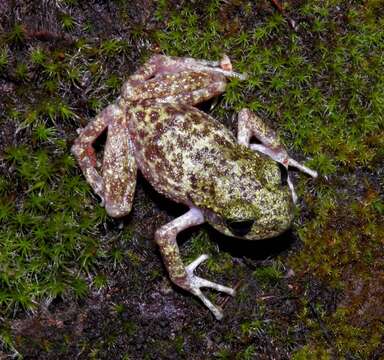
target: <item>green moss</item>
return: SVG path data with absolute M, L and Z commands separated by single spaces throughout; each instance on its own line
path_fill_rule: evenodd
M 249 321 L 242 323 L 240 328 L 243 336 L 252 337 L 259 335 L 260 333 L 264 331 L 265 326 L 261 320 L 252 320 L 254 321 Z
M 58 63 L 53 62 L 49 62 L 45 64 L 44 65 L 44 72 L 47 76 L 47 77 L 51 79 L 58 78 L 60 77 L 61 69 L 62 66 Z
M 252 345 L 250 345 L 243 351 L 237 354 L 236 359 L 237 360 L 250 360 L 254 359 L 257 355 L 257 352 L 256 347 L 253 343 Z
M 102 55 L 111 56 L 116 55 L 122 52 L 127 43 L 122 40 L 112 39 L 110 39 L 103 42 L 102 43 L 100 47 L 100 52 Z
M 11 308 L 15 305 L 33 309 L 36 303 L 35 299 L 44 296 L 58 296 L 71 289 L 76 296 L 84 297 L 88 290 L 88 285 L 79 277 L 75 277 L 65 269 L 72 261 L 76 268 L 79 265 L 88 269 L 101 255 L 98 242 L 87 238 L 86 232 L 93 227 L 82 227 L 82 220 L 89 216 L 78 202 L 68 202 L 69 195 L 75 191 L 86 199 L 88 195 L 88 187 L 84 188 L 85 182 L 75 177 L 57 177 L 60 171 L 69 172 L 74 168 L 73 159 L 66 154 L 54 157 L 42 150 L 34 152 L 25 147 L 8 148 L 7 159 L 14 167 L 17 174 L 13 189 L 24 189 L 26 195 L 22 207 L 15 208 L 9 201 L 2 199 L 0 211 L 2 224 L 7 228 L 7 232 L 1 232 L 1 272 L 0 281 L 2 285 L 0 292 L 0 305 Z M 99 221 L 97 215 L 91 215 L 93 225 Z M 82 239 L 82 251 L 78 252 L 78 239 Z M 88 254 L 92 254 L 91 260 L 86 261 Z
M 120 77 L 116 75 L 111 75 L 106 81 L 106 85 L 113 90 L 118 90 L 121 88 L 122 82 Z
M 25 39 L 25 35 L 26 36 L 24 27 L 20 23 L 16 23 L 13 27 L 8 33 L 6 37 L 7 41 L 12 44 L 19 45 L 23 43 Z
M 210 254 L 217 252 L 217 250 L 205 231 L 201 230 L 198 233 L 191 237 L 190 241 L 186 244 L 187 256 L 184 261 L 187 263 L 191 262 L 201 255 L 205 253 Z
M 74 19 L 71 15 L 64 13 L 60 15 L 60 21 L 62 28 L 66 31 L 72 31 L 74 28 L 76 24 Z
M 315 348 L 307 345 L 305 346 L 299 350 L 295 351 L 292 357 L 292 360 L 330 360 L 331 356 L 327 350 L 320 348 Z
M 253 272 L 253 276 L 257 279 L 261 286 L 271 285 L 275 285 L 278 281 L 282 279 L 283 275 L 282 268 L 281 270 L 281 265 L 277 263 L 275 263 L 271 266 L 263 267 L 257 269 Z
M 26 81 L 28 78 L 28 67 L 27 65 L 23 63 L 20 63 L 16 66 L 15 71 L 15 76 L 18 80 L 22 81 Z
M 343 271 L 351 264 L 356 262 L 365 267 L 370 265 L 363 254 L 373 252 L 378 254 L 381 244 L 382 232 L 378 226 L 380 214 L 376 209 L 375 205 L 379 199 L 378 194 L 372 189 L 367 189 L 365 202 L 366 206 L 362 208 L 360 204 L 350 199 L 348 203 L 338 204 L 335 198 L 335 193 L 331 187 L 324 187 L 330 192 L 323 192 L 317 201 L 308 198 L 313 207 L 314 214 L 318 214 L 305 226 L 298 230 L 299 234 L 305 245 L 304 250 L 291 259 L 296 268 L 308 271 L 312 271 L 336 285 L 342 278 Z M 340 228 L 336 225 L 340 223 L 345 224 Z
M 55 139 L 56 133 L 56 129 L 52 127 L 45 127 L 47 126 L 43 123 L 39 123 L 34 130 L 34 138 L 38 141 L 42 142 L 51 141 L 54 139 Z
M 41 48 L 38 47 L 33 49 L 32 50 L 30 53 L 30 59 L 32 63 L 38 65 L 42 65 L 44 64 L 46 60 L 46 56 L 44 52 Z
M 4 48 L 0 50 L 0 74 L 4 71 L 8 63 L 8 50 L 5 46 Z

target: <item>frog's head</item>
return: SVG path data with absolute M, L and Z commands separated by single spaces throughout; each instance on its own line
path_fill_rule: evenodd
M 287 230 L 290 226 L 293 219 L 293 203 L 291 194 L 287 191 L 277 189 L 273 192 L 263 189 L 254 193 L 253 199 L 237 197 L 225 200 L 222 206 L 211 209 L 207 208 L 204 211 L 205 217 L 210 224 L 219 231 L 230 236 L 251 240 L 263 239 L 276 236 Z
M 194 204 L 203 210 L 206 220 L 219 231 L 230 236 L 252 240 L 269 238 L 281 234 L 289 228 L 293 219 L 294 205 L 290 191 L 288 187 L 282 178 L 282 173 L 278 165 L 272 161 L 260 162 L 254 167 L 255 159 L 243 160 L 241 164 L 236 163 L 238 171 L 231 171 L 227 176 L 223 175 L 214 179 L 209 179 L 204 182 L 200 197 Z

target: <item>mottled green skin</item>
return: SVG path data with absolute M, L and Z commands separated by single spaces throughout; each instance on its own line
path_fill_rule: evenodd
M 254 224 L 250 232 L 243 237 L 251 240 L 272 237 L 284 232 L 290 225 L 293 218 L 293 201 L 288 187 L 281 182 L 281 172 L 276 162 L 253 151 L 243 145 L 239 145 L 228 129 L 207 114 L 190 105 L 176 104 L 148 103 L 144 106 L 138 104 L 129 110 L 127 115 L 129 133 L 134 145 L 137 165 L 143 174 L 156 190 L 174 201 L 197 207 L 202 210 L 207 221 L 219 231 L 231 236 L 235 236 L 225 224 L 226 220 L 240 221 L 247 220 L 254 220 Z

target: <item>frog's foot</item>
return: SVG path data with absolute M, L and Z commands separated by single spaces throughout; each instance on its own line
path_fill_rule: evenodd
M 220 66 L 223 70 L 232 71 L 233 69 L 231 62 L 229 58 L 225 53 L 219 63 Z
M 181 216 L 164 225 L 155 232 L 155 239 L 160 249 L 164 263 L 168 271 L 170 278 L 174 284 L 195 295 L 200 298 L 203 303 L 208 307 L 217 319 L 221 319 L 223 315 L 221 310 L 210 302 L 202 293 L 200 288 L 205 287 L 213 288 L 218 291 L 224 292 L 230 295 L 234 295 L 235 291 L 233 289 L 217 284 L 194 275 L 194 270 L 204 261 L 209 257 L 206 255 L 202 255 L 187 266 L 184 265 L 181 259 L 176 241 L 177 234 L 185 229 L 195 225 L 201 224 L 205 221 L 202 211 L 195 207 L 191 207 L 190 210 Z
M 200 288 L 211 288 L 221 292 L 223 292 L 233 296 L 235 295 L 235 290 L 231 288 L 218 284 L 197 276 L 193 273 L 196 268 L 203 262 L 208 259 L 208 255 L 204 254 L 199 257 L 191 263 L 186 267 L 186 271 L 189 284 L 188 285 L 188 290 L 199 298 L 209 310 L 213 313 L 217 320 L 222 319 L 223 315 L 222 310 L 216 306 L 206 297 L 205 297 Z
M 272 147 L 268 145 L 262 144 L 249 144 L 249 146 L 252 150 L 257 151 L 266 155 L 270 157 L 276 161 L 280 163 L 286 168 L 289 166 L 294 167 L 303 172 L 315 178 L 318 176 L 317 172 L 309 168 L 290 157 L 289 156 L 286 151 L 282 146 Z

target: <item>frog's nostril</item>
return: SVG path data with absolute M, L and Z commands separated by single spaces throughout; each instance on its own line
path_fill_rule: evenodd
M 248 234 L 252 227 L 254 223 L 254 220 L 246 220 L 238 221 L 228 220 L 226 221 L 227 225 L 234 235 L 241 236 Z

